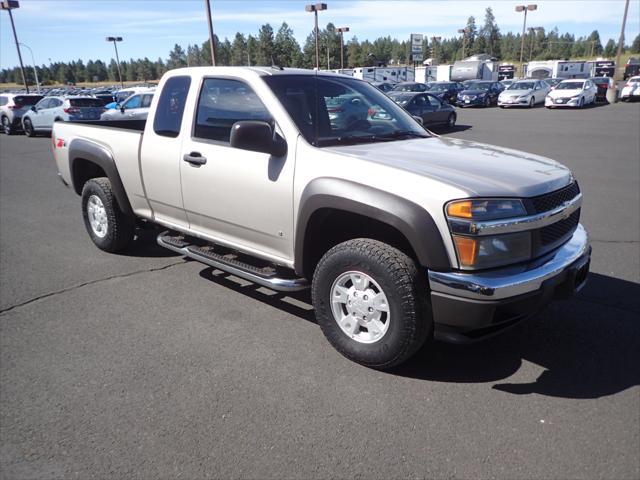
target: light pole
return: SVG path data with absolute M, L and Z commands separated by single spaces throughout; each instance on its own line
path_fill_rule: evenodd
M 23 43 L 18 44 L 26 48 L 30 51 L 32 58 L 33 67 L 36 84 L 38 95 L 40 92 L 40 88 L 36 65 L 33 52 L 31 48 L 27 45 Z
M 614 93 L 615 97 L 612 102 L 618 102 L 618 81 L 620 80 L 619 73 L 619 67 L 621 54 L 624 43 L 625 34 L 624 34 L 629 5 L 629 0 L 626 0 L 621 30 L 616 56 L 616 60 L 614 74 Z
M 216 65 L 215 55 L 214 42 L 214 37 L 212 23 L 211 11 L 210 6 L 210 0 L 205 0 L 206 9 L 207 13 L 208 24 L 209 36 L 210 49 L 211 53 L 212 66 Z
M 19 2 L 16 0 L 2 0 L 1 7 L 2 10 L 7 10 L 9 15 L 17 50 L 23 81 L 27 93 L 29 93 L 29 88 L 27 82 L 24 68 L 20 49 L 15 27 L 11 10 L 19 8 Z
M 522 65 L 523 58 L 524 46 L 524 42 L 526 27 L 527 12 L 537 10 L 537 4 L 531 4 L 529 5 L 520 5 L 515 7 L 515 11 L 520 12 L 524 12 L 524 18 L 522 34 L 521 43 L 520 62 Z
M 317 3 L 315 4 L 310 4 L 305 6 L 305 11 L 314 13 L 314 27 L 315 35 L 316 57 L 316 70 L 319 70 L 319 42 L 318 19 L 318 11 L 327 10 L 327 3 Z
M 530 49 L 529 56 L 529 62 L 531 61 L 532 57 L 532 53 L 534 41 L 534 36 L 536 31 L 538 31 L 542 29 L 542 27 L 531 27 L 528 29 L 531 35 Z
M 464 60 L 465 56 L 466 45 L 468 29 L 466 28 L 462 29 L 459 29 L 458 32 L 459 33 L 463 34 L 463 39 L 462 56 L 462 60 Z
M 118 37 L 108 36 L 110 37 L 106 37 L 106 41 L 111 42 L 113 42 L 115 50 L 117 65 L 118 74 L 121 85 L 121 88 L 124 88 L 123 81 L 121 73 L 119 58 L 117 47 L 117 42 L 121 42 L 123 39 L 122 37 Z
M 437 66 L 437 44 L 441 39 L 441 37 L 437 37 L 433 36 L 435 37 L 431 37 L 433 47 L 432 50 L 432 56 L 433 58 L 432 63 L 436 64 Z
M 341 70 L 344 69 L 344 54 L 343 56 L 344 50 L 344 43 L 343 36 L 345 32 L 349 32 L 349 27 L 341 27 L 336 30 L 340 33 L 341 49 L 340 55 L 341 59 Z

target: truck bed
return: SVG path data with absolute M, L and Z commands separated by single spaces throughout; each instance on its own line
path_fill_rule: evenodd
M 144 120 L 84 120 L 71 122 L 74 124 L 80 124 L 96 126 L 108 127 L 129 130 L 144 131 L 146 123 L 146 119 Z

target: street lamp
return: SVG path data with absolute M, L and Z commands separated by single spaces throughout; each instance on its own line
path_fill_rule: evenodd
M 432 64 L 436 64 L 437 66 L 437 44 L 441 39 L 441 37 L 437 37 L 433 36 L 435 37 L 431 37 L 433 47 L 432 48 Z
M 319 42 L 318 19 L 318 11 L 327 10 L 327 3 L 317 3 L 315 4 L 310 4 L 305 6 L 305 11 L 314 13 L 314 22 L 316 53 L 316 70 L 319 70 Z
M 344 69 L 344 57 L 343 53 L 344 47 L 343 35 L 345 32 L 349 32 L 349 27 L 341 27 L 336 30 L 340 33 L 341 49 L 340 56 L 341 54 L 341 69 Z
M 35 78 L 37 90 L 38 95 L 40 92 L 40 88 L 36 65 L 33 52 L 31 48 L 27 45 L 23 43 L 19 43 L 19 45 L 24 47 L 28 49 L 30 51 L 32 58 L 33 67 Z
M 536 31 L 544 30 L 543 29 L 543 27 L 530 27 L 528 29 L 531 35 L 530 49 L 529 56 L 529 62 L 531 61 L 532 57 L 532 53 L 534 41 L 534 36 Z
M 11 10 L 19 8 L 19 2 L 16 0 L 3 0 L 0 4 L 2 10 L 7 10 L 9 15 L 17 50 L 23 81 L 27 94 L 29 91 L 24 68 L 20 49 L 15 27 Z
M 515 7 L 515 11 L 520 12 L 524 12 L 524 20 L 522 34 L 521 45 L 520 62 L 521 64 L 523 60 L 524 42 L 526 27 L 527 12 L 537 10 L 537 4 L 531 4 L 529 5 L 520 5 Z
M 119 79 L 121 84 L 121 88 L 124 88 L 121 72 L 119 59 L 117 47 L 117 42 L 120 42 L 124 39 L 121 37 L 116 37 L 108 36 L 110 37 L 106 37 L 106 41 L 111 42 L 113 42 L 115 50 L 116 57 L 117 63 L 117 67 Z
M 469 30 L 466 28 L 462 29 L 459 29 L 458 32 L 459 33 L 463 34 L 463 39 L 462 56 L 462 60 L 464 60 L 465 56 L 466 45 L 467 37 L 467 33 L 469 33 Z

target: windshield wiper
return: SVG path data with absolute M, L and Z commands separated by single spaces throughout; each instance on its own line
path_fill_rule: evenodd
M 394 140 L 398 139 L 419 138 L 429 138 L 429 135 L 413 131 L 397 131 L 375 136 L 379 140 Z
M 347 135 L 329 139 L 320 139 L 318 142 L 318 146 L 346 145 L 351 145 L 365 143 L 383 142 L 401 139 L 416 138 L 429 138 L 429 135 L 418 133 L 420 132 L 408 131 L 398 131 L 385 134 L 375 135 Z

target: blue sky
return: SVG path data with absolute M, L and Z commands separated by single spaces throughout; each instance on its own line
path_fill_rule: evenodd
M 103 39 L 108 35 L 124 36 L 124 42 L 119 45 L 121 59 L 166 57 L 174 44 L 200 44 L 208 38 L 204 0 L 20 0 L 20 8 L 13 12 L 20 42 L 32 47 L 37 64 L 82 58 L 110 60 L 114 48 Z M 520 31 L 522 27 L 522 14 L 513 10 L 518 1 L 497 0 L 443 1 L 387 1 L 325 0 L 329 10 L 320 13 L 320 23 L 323 27 L 329 20 L 337 26 L 350 26 L 350 35 L 356 35 L 360 40 L 389 35 L 401 39 L 413 33 L 447 37 L 455 36 L 457 29 L 464 27 L 468 16 L 475 15 L 478 24 L 482 23 L 486 6 L 492 6 L 501 32 Z M 232 38 L 236 31 L 255 34 L 261 25 L 268 22 L 276 29 L 285 20 L 292 28 L 301 44 L 312 29 L 312 15 L 303 10 L 308 1 L 232 0 L 211 0 L 215 32 L 222 38 Z M 561 33 L 566 31 L 580 35 L 588 35 L 594 29 L 599 30 L 604 44 L 609 38 L 618 39 L 625 0 L 537 0 L 538 10 L 529 13 L 528 26 L 558 27 Z M 0 68 L 17 65 L 17 56 L 7 13 L 2 11 L 0 15 Z M 640 32 L 640 0 L 631 0 L 626 32 L 627 44 Z M 31 63 L 30 52 L 23 50 L 24 61 Z

